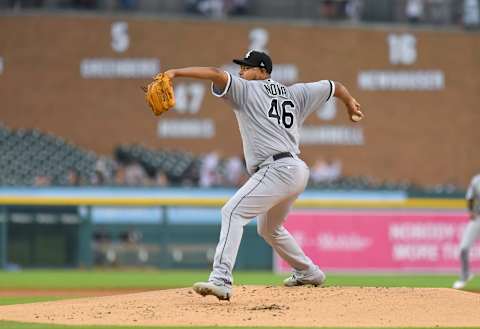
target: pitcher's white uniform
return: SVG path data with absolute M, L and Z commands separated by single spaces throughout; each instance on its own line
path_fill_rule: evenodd
M 219 242 L 216 249 L 213 268 L 209 281 L 230 286 L 233 282 L 232 273 L 243 232 L 243 226 L 258 216 L 258 232 L 273 248 L 285 260 L 297 271 L 319 271 L 317 266 L 304 253 L 291 235 L 282 225 L 294 201 L 305 189 L 309 176 L 309 168 L 299 157 L 299 130 L 306 117 L 333 96 L 335 84 L 328 79 L 312 83 L 300 83 L 288 87 L 271 79 L 263 80 L 247 80 L 228 74 L 228 83 L 222 91 L 212 85 L 212 92 L 215 96 L 226 98 L 232 105 L 239 125 L 248 172 L 252 175 L 249 179 L 226 204 L 222 209 L 222 222 Z
M 460 246 L 460 249 L 470 249 L 480 235 L 480 175 L 475 175 L 477 176 L 473 177 L 467 191 L 466 195 L 466 199 L 473 201 L 472 213 L 474 217 L 468 224 L 463 234 Z
M 466 286 L 467 282 L 473 278 L 473 274 L 470 272 L 469 263 L 469 253 L 471 248 L 480 235 L 480 175 L 477 175 L 472 178 L 466 194 L 466 198 L 469 203 L 469 208 L 471 219 L 467 225 L 461 239 L 460 246 L 460 251 L 461 271 L 460 278 L 453 284 L 453 288 L 462 289 Z

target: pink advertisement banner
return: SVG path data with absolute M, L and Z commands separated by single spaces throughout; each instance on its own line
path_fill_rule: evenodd
M 332 271 L 367 271 L 458 272 L 460 267 L 459 256 L 459 245 L 462 234 L 468 222 L 467 212 L 404 211 L 379 211 L 294 211 L 288 217 L 285 226 L 299 243 L 309 257 L 323 269 Z M 480 241 L 476 242 L 470 253 L 471 270 L 480 269 Z M 289 271 L 290 267 L 275 254 L 275 270 L 282 272 Z

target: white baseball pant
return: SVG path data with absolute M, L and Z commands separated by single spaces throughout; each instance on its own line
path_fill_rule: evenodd
M 478 217 L 473 220 L 470 220 L 465 229 L 463 233 L 460 245 L 460 250 L 470 249 L 480 235 L 480 217 Z
M 253 219 L 258 216 L 258 232 L 289 265 L 298 270 L 307 270 L 315 266 L 311 260 L 304 253 L 300 247 L 283 225 L 290 208 L 300 193 L 304 192 L 309 176 L 309 169 L 303 161 L 297 158 L 283 158 L 263 166 L 254 174 L 249 179 L 222 208 L 222 219 L 220 237 L 215 254 L 213 268 L 209 280 L 229 285 L 233 283 L 232 273 L 243 232 L 243 227 Z

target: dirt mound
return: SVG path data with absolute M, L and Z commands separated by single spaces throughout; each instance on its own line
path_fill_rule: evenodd
M 210 296 L 203 298 L 188 288 L 156 291 L 110 296 L 94 297 L 19 305 L 0 306 L 0 320 L 78 325 L 166 325 L 237 326 L 305 326 L 357 327 L 431 327 L 440 326 L 463 327 L 480 325 L 480 313 L 472 310 L 478 310 L 480 303 L 480 294 L 471 293 L 442 288 L 394 288 L 328 287 L 324 288 L 302 287 L 291 288 L 266 286 L 236 286 L 231 302 L 219 301 L 214 297 Z

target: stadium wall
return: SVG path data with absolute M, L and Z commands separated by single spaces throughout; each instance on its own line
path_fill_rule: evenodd
M 220 208 L 235 191 L 230 189 L 194 189 L 114 188 L 2 188 L 0 194 L 0 267 L 48 267 L 133 266 L 167 268 L 206 268 L 211 265 L 220 227 Z M 306 191 L 297 201 L 285 225 L 313 259 L 327 269 L 341 271 L 407 271 L 452 272 L 458 269 L 458 242 L 467 220 L 464 201 L 460 199 L 423 199 L 409 198 L 403 191 Z M 273 257 L 271 249 L 257 234 L 255 222 L 246 226 L 237 264 L 238 269 L 267 269 L 286 270 L 286 266 Z M 480 267 L 480 244 L 472 250 L 472 268 Z
M 36 128 L 56 134 L 97 153 L 111 155 L 114 147 L 121 143 L 140 143 L 155 148 L 178 149 L 199 153 L 216 150 L 225 155 L 241 154 L 241 143 L 234 116 L 227 104 L 209 95 L 209 84 L 188 80 L 176 80 L 177 109 L 159 119 L 153 117 L 146 105 L 140 88 L 157 72 L 168 68 L 193 65 L 218 66 L 235 72 L 230 59 L 243 56 L 249 48 L 269 50 L 275 64 L 273 77 L 287 84 L 322 79 L 332 79 L 344 82 L 363 105 L 367 118 L 360 125 L 353 125 L 347 119 L 342 106 L 331 103 L 310 116 L 302 133 L 302 155 L 311 166 L 319 158 L 338 159 L 342 162 L 344 175 L 366 176 L 391 181 L 409 180 L 419 184 L 453 183 L 464 186 L 477 170 L 480 156 L 476 151 L 480 133 L 476 126 L 480 116 L 477 110 L 480 66 L 480 39 L 477 32 L 441 31 L 414 29 L 405 27 L 359 28 L 333 26 L 295 25 L 274 23 L 177 20 L 114 16 L 109 17 L 48 15 L 42 16 L 0 16 L 0 77 L 1 121 L 11 128 Z

